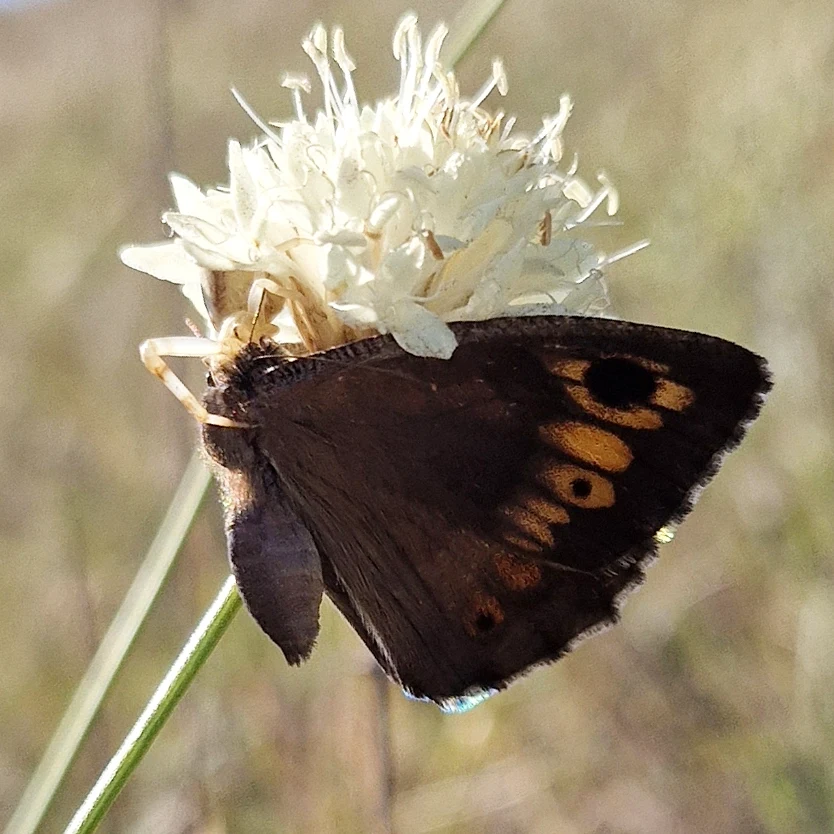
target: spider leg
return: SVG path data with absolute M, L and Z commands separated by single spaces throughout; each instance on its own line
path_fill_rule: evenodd
M 204 358 L 221 354 L 220 343 L 211 339 L 198 337 L 168 337 L 145 340 L 140 347 L 140 356 L 147 369 L 161 380 L 166 387 L 173 393 L 191 415 L 200 423 L 225 427 L 244 428 L 246 424 L 239 423 L 222 416 L 209 413 L 203 405 L 170 368 L 162 357 Z

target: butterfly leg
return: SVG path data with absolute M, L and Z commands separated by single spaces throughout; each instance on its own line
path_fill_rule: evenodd
M 202 358 L 218 355 L 221 351 L 220 343 L 210 339 L 194 337 L 171 337 L 145 340 L 140 347 L 140 356 L 147 369 L 161 380 L 166 387 L 173 393 L 191 415 L 200 423 L 228 427 L 244 427 L 246 426 L 219 415 L 209 413 L 203 405 L 169 367 L 162 357 L 175 357 Z
M 283 300 L 294 300 L 302 304 L 305 299 L 299 291 L 280 286 L 275 280 L 264 277 L 254 279 L 250 288 L 247 303 L 248 312 L 255 318 L 260 314 L 267 293 Z
M 257 334 L 259 318 L 268 310 L 273 314 L 285 304 L 290 305 L 298 332 L 305 347 L 311 353 L 322 349 L 324 344 L 334 340 L 336 334 L 327 331 L 334 324 L 326 318 L 322 320 L 317 312 L 319 301 L 308 297 L 297 282 L 295 288 L 280 285 L 273 280 L 262 276 L 254 280 L 250 288 L 247 303 L 247 309 L 252 318 L 252 331 Z M 277 308 L 271 298 L 280 300 Z
M 257 341 L 257 335 L 266 332 L 269 336 L 270 320 L 277 311 L 281 310 L 288 301 L 303 309 L 304 304 L 304 295 L 297 290 L 279 285 L 276 281 L 262 275 L 251 283 L 247 300 L 247 311 L 251 318 L 251 327 L 252 335 Z

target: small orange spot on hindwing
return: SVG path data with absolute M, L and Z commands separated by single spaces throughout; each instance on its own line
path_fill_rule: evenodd
M 524 590 L 537 586 L 541 580 L 541 570 L 538 565 L 505 552 L 498 552 L 495 557 L 494 561 L 496 569 L 501 580 L 508 589 L 518 591 Z
M 565 389 L 571 398 L 590 415 L 599 419 L 621 426 L 629 428 L 651 430 L 660 429 L 663 425 L 663 417 L 653 409 L 642 407 L 633 407 L 626 409 L 622 409 L 606 406 L 596 400 L 584 386 L 572 384 L 567 384 Z
M 656 389 L 650 399 L 651 404 L 670 410 L 681 412 L 690 407 L 695 400 L 695 394 L 691 389 L 681 384 L 663 378 L 658 380 Z
M 613 506 L 616 500 L 613 484 L 606 478 L 597 473 L 578 466 L 567 464 L 550 463 L 542 466 L 538 475 L 538 481 L 563 502 L 586 509 L 607 508 Z
M 516 499 L 517 505 L 552 524 L 569 524 L 570 518 L 567 512 L 564 508 L 542 496 L 531 492 L 520 492 Z
M 500 511 L 525 538 L 538 542 L 541 546 L 551 548 L 555 545 L 555 540 L 548 521 L 527 509 L 514 504 L 503 507 Z
M 500 508 L 499 512 L 509 520 L 515 528 L 514 532 L 507 533 L 504 537 L 506 541 L 515 544 L 524 550 L 530 550 L 529 544 L 531 540 L 538 543 L 541 547 L 553 548 L 557 542 L 550 526 L 570 523 L 570 519 L 566 509 L 542 496 L 531 493 L 521 493 L 511 502 Z
M 627 443 L 613 433 L 593 425 L 576 422 L 553 422 L 540 426 L 539 431 L 540 436 L 546 443 L 559 449 L 572 457 L 606 471 L 619 473 L 625 471 L 633 460 L 633 455 Z
M 465 625 L 467 632 L 473 637 L 487 634 L 504 620 L 504 612 L 498 600 L 492 596 L 481 592 L 477 592 Z

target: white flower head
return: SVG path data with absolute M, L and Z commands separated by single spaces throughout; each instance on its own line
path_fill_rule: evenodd
M 643 245 L 608 256 L 581 239 L 583 230 L 616 213 L 617 191 L 602 173 L 593 187 L 577 176 L 575 161 L 563 167 L 562 133 L 572 108 L 568 95 L 533 137 L 514 132 L 514 120 L 482 107 L 487 96 L 506 93 L 507 81 L 501 62 L 494 62 L 491 77 L 472 98 L 461 97 L 455 76 L 442 68 L 438 58 L 447 29 L 440 25 L 423 45 L 415 16 L 406 16 L 394 33 L 393 50 L 402 70 L 398 93 L 373 105 L 360 104 L 353 82 L 354 65 L 345 48 L 342 30 L 336 27 L 329 38 L 318 24 L 303 45 L 315 68 L 323 91 L 323 108 L 310 114 L 302 102 L 312 87 L 306 78 L 288 76 L 284 81 L 295 104 L 295 119 L 267 126 L 241 102 L 265 134 L 251 148 L 229 142 L 229 186 L 204 191 L 179 174 L 171 178 L 177 209 L 162 216 L 174 234 L 173 242 L 123 249 L 125 264 L 181 286 L 207 323 L 209 339 L 222 346 L 215 352 L 228 357 L 252 338 L 275 340 L 295 356 L 329 348 L 369 335 L 390 333 L 408 353 L 448 359 L 457 343 L 448 322 L 518 315 L 603 314 L 608 304 L 602 268 Z

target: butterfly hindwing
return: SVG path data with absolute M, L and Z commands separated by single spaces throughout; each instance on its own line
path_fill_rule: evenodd
M 209 409 L 257 424 L 248 442 L 260 462 L 276 474 L 276 491 L 302 519 L 320 556 L 325 588 L 386 670 L 414 694 L 441 702 L 475 689 L 499 688 L 534 664 L 560 657 L 581 634 L 614 620 L 622 592 L 641 581 L 643 563 L 654 551 L 654 535 L 686 514 L 695 491 L 712 474 L 720 454 L 739 440 L 745 424 L 754 417 L 768 381 L 761 360 L 746 350 L 712 337 L 610 320 L 562 317 L 510 319 L 452 325 L 460 344 L 449 361 L 407 355 L 389 338 L 374 338 L 292 362 L 258 348 L 240 356 L 227 383 L 209 396 Z M 223 445 L 222 429 L 207 430 L 208 445 Z

